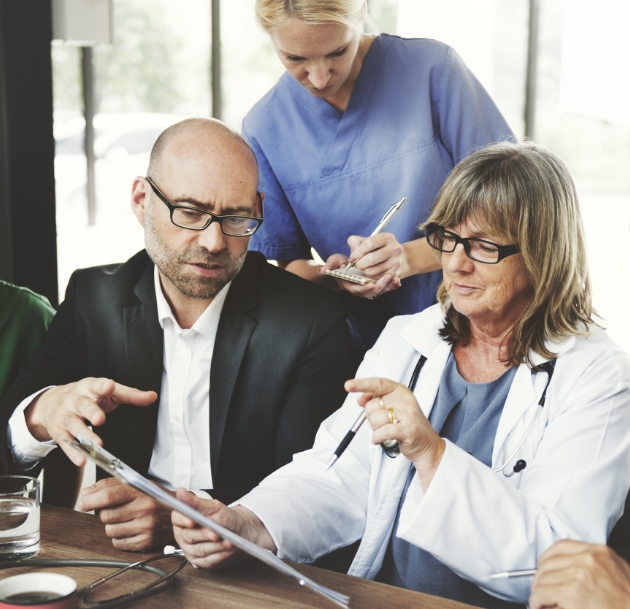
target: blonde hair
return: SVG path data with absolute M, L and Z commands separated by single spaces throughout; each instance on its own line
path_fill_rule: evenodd
M 470 218 L 479 228 L 486 229 L 490 235 L 504 236 L 519 246 L 533 290 L 533 297 L 507 339 L 507 362 L 517 365 L 525 361 L 532 368 L 531 351 L 549 360 L 556 356 L 546 347 L 546 341 L 559 342 L 570 336 L 589 334 L 588 324 L 595 323 L 587 265 L 582 223 L 575 186 L 566 165 L 555 155 L 531 142 L 516 143 L 502 142 L 476 151 L 461 162 L 451 171 L 440 191 L 424 227 L 431 223 L 452 228 Z M 439 334 L 451 344 L 467 344 L 471 338 L 468 319 L 453 308 L 443 282 L 438 289 L 438 299 L 446 315 L 446 322 Z
M 366 34 L 373 35 L 378 34 L 378 30 L 369 15 L 366 0 L 256 0 L 255 10 L 258 23 L 266 32 L 270 33 L 282 27 L 292 18 L 297 18 L 309 24 L 317 25 L 335 23 Z

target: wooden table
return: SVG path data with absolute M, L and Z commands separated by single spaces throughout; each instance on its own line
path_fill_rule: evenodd
M 217 571 L 195 569 L 188 565 L 176 576 L 176 583 L 171 589 L 161 594 L 130 605 L 136 609 L 188 608 L 237 609 L 335 609 L 335 605 L 311 591 L 303 588 L 294 580 L 257 561 L 252 561 Z M 127 553 L 116 550 L 104 533 L 104 526 L 95 516 L 42 504 L 41 517 L 41 551 L 37 558 L 58 558 L 139 560 L 152 554 Z M 352 609 L 467 609 L 471 606 L 305 565 L 294 565 L 305 575 L 320 583 L 350 596 Z M 109 572 L 108 569 L 61 567 L 50 570 L 70 575 L 82 586 Z M 108 596 L 115 596 L 149 581 L 153 577 L 143 573 L 134 573 L 110 588 Z M 158 567 L 170 570 L 179 558 L 171 558 L 155 563 Z M 0 578 L 25 571 L 17 567 L 0 572 Z

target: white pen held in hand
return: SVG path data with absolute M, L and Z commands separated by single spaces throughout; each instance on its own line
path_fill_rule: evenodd
M 376 235 L 382 232 L 402 206 L 405 201 L 406 201 L 406 197 L 402 197 L 402 199 L 393 205 L 385 214 L 379 223 L 370 236 Z M 354 263 L 350 263 L 346 266 L 345 271 L 346 271 L 354 266 Z
M 532 576 L 536 574 L 536 569 L 529 569 L 525 570 L 509 571 L 497 573 L 491 575 L 491 579 L 507 578 L 518 577 Z

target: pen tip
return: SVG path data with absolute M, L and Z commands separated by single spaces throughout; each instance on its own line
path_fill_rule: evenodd
M 328 471 L 336 461 L 338 458 L 337 454 L 333 455 L 328 463 L 326 468 L 325 471 Z

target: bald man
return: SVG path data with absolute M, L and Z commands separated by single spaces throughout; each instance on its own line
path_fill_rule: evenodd
M 228 503 L 239 498 L 297 453 L 311 447 L 320 422 L 343 403 L 343 382 L 354 375 L 353 358 L 341 296 L 268 264 L 261 254 L 247 251 L 249 238 L 263 221 L 263 193 L 257 193 L 258 174 L 255 156 L 242 138 L 216 120 L 188 119 L 166 130 L 154 144 L 147 176 L 134 179 L 130 206 L 144 229 L 145 249 L 123 264 L 78 270 L 71 277 L 64 300 L 42 345 L 0 404 L 0 423 L 7 429 L 2 459 L 2 473 L 37 472 L 42 458 L 58 445 L 77 466 L 85 459 L 68 444 L 79 434 L 95 440 L 132 467 L 170 490 L 183 487 Z M 78 509 L 96 510 L 117 549 L 144 550 L 173 539 L 169 513 L 150 499 L 108 477 L 82 493 Z

